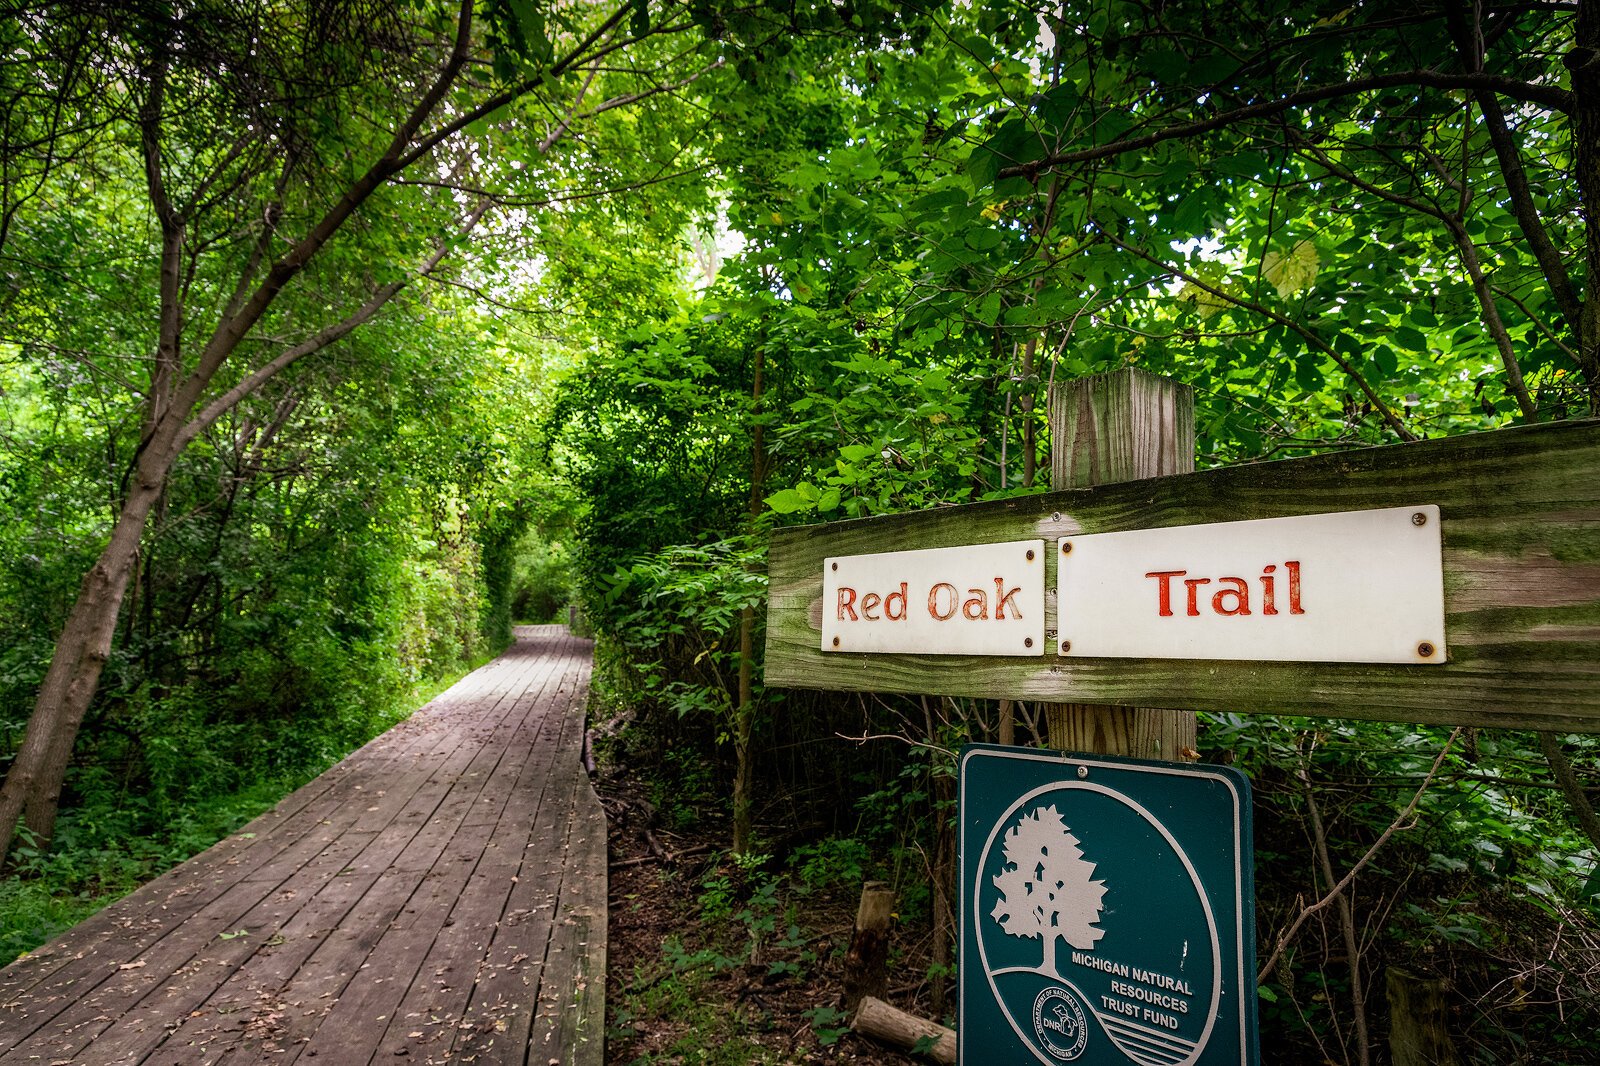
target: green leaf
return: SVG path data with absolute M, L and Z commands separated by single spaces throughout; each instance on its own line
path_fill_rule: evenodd
M 1392 376 L 1398 371 L 1398 358 L 1394 350 L 1386 344 L 1379 344 L 1374 346 L 1371 355 L 1372 359 L 1382 374 L 1386 376 Z
M 1319 264 L 1316 248 L 1310 240 L 1301 240 L 1284 253 L 1270 251 L 1262 258 L 1262 276 L 1276 288 L 1280 298 L 1285 299 L 1296 293 L 1311 287 L 1315 280 Z
M 781 514 L 788 514 L 811 508 L 814 501 L 807 498 L 794 488 L 785 489 L 766 497 L 764 501 L 766 505 L 774 511 Z
M 1392 335 L 1394 340 L 1406 349 L 1417 352 L 1426 352 L 1428 345 L 1426 337 L 1417 329 L 1407 326 L 1400 326 Z

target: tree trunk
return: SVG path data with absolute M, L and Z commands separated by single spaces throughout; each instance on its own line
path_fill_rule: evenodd
M 76 736 L 98 686 L 135 562 L 147 517 L 159 497 L 170 462 L 157 462 L 147 452 L 104 551 L 86 575 L 60 636 L 28 722 L 22 744 L 0 790 L 0 857 L 8 853 L 20 818 L 38 843 L 47 843 L 53 832 L 60 794 Z
M 732 850 L 737 855 L 746 855 L 751 845 L 753 772 L 751 751 L 755 710 L 753 693 L 755 608 L 751 606 L 742 609 L 740 623 L 740 651 L 737 706 L 735 710 L 734 736 L 736 765 L 733 792 L 733 833 Z M 758 346 L 755 351 L 752 392 L 752 410 L 755 420 L 752 430 L 749 511 L 750 528 L 754 530 L 761 514 L 763 503 L 762 488 L 765 474 L 764 427 L 761 422 L 764 366 L 764 347 Z
M 732 850 L 735 855 L 746 855 L 750 849 L 752 830 L 752 799 L 753 771 L 751 763 L 751 751 L 753 731 L 753 670 L 755 613 L 753 607 L 745 607 L 741 613 L 740 632 L 740 662 L 738 682 L 738 705 L 735 710 L 734 746 L 736 763 L 732 802 Z
M 1587 283 L 1578 330 L 1579 360 L 1585 380 L 1591 414 L 1600 415 L 1600 302 L 1594 290 L 1600 279 L 1600 6 L 1586 2 L 1578 5 L 1574 46 L 1563 60 L 1571 74 L 1575 101 L 1574 132 L 1571 143 L 1575 159 L 1574 168 L 1585 222 Z
M 935 974 L 931 983 L 930 1002 L 935 1014 L 942 1017 L 948 1013 L 948 989 L 952 958 L 952 933 L 960 927 L 954 920 L 951 889 L 955 886 L 957 853 L 953 817 L 947 813 L 953 806 L 953 777 L 939 776 L 934 778 L 931 791 L 934 799 L 934 811 L 937 829 L 933 875 L 933 933 L 932 956 Z

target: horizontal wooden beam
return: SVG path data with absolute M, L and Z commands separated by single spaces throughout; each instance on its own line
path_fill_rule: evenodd
M 771 541 L 765 683 L 771 686 L 1193 708 L 1221 712 L 1310 714 L 1362 719 L 1600 732 L 1600 420 L 1588 419 L 1410 444 L 1239 466 L 1109 486 L 775 531 Z M 1431 503 L 1441 508 L 1448 664 L 1432 666 L 1117 659 L 969 657 L 824 653 L 820 647 L 824 557 L 1149 528 Z M 1054 629 L 1054 558 L 1047 573 L 1047 627 Z

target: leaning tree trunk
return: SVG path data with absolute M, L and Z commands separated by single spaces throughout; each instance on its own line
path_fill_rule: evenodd
M 24 740 L 0 790 L 0 858 L 8 853 L 20 818 L 34 839 L 46 843 L 53 832 L 60 795 L 77 733 L 94 695 L 107 658 L 148 515 L 160 495 L 170 461 L 147 451 L 105 549 L 86 575 L 59 639 L 27 725 Z

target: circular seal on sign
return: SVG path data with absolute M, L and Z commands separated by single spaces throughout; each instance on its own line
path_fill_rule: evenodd
M 1039 993 L 1034 1002 L 1032 1013 L 1032 1027 L 1041 1045 L 1053 1058 L 1063 1061 L 1070 1061 L 1079 1057 L 1085 1050 L 1088 1034 L 1084 1010 L 1072 992 L 1060 986 L 1049 986 Z

